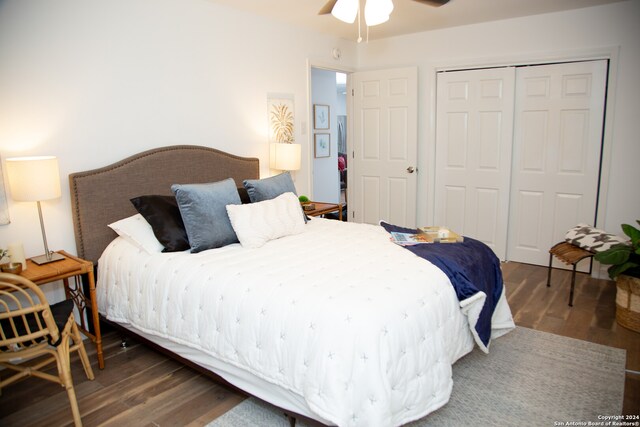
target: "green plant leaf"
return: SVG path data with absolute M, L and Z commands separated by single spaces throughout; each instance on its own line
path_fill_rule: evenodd
M 637 245 L 640 240 L 640 230 L 637 229 L 631 225 L 627 224 L 622 224 L 622 229 L 626 235 L 630 237 L 633 244 L 633 245 Z
M 605 251 L 597 253 L 594 257 L 596 260 L 604 264 L 610 264 L 617 265 L 622 264 L 628 261 L 632 248 L 628 245 L 622 244 L 618 244 L 613 246 L 609 249 Z
M 621 274 L 630 269 L 638 266 L 638 264 L 632 262 L 628 262 L 626 263 L 617 265 L 613 265 L 608 269 L 608 273 L 611 279 L 615 280 L 616 277 Z

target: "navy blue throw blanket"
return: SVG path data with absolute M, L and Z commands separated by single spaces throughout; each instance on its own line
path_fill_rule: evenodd
M 491 321 L 494 310 L 502 293 L 503 283 L 499 260 L 487 245 L 477 240 L 465 236 L 463 242 L 455 243 L 444 243 L 420 244 L 404 247 L 420 257 L 429 261 L 442 270 L 449 278 L 455 290 L 458 300 L 462 301 L 481 291 L 486 294 L 486 299 L 475 328 L 478 336 L 485 346 L 488 346 L 491 335 Z M 400 227 L 382 222 L 379 224 L 388 232 L 397 232 L 417 234 L 419 230 Z

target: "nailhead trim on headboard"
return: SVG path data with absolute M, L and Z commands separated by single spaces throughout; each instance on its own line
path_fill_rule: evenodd
M 70 174 L 69 180 L 74 228 L 78 256 L 96 263 L 105 248 L 116 236 L 107 224 L 137 213 L 129 200 L 134 197 L 149 194 L 171 194 L 170 185 L 177 183 L 192 183 L 213 182 L 232 177 L 239 187 L 244 179 L 259 179 L 259 160 L 255 158 L 240 157 L 209 147 L 190 145 L 177 145 L 148 150 L 101 168 Z

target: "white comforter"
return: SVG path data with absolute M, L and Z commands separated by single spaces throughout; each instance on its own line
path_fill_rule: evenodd
M 246 249 L 237 244 L 196 254 L 183 253 L 149 254 L 140 251 L 119 237 L 112 243 L 100 259 L 97 290 L 99 310 L 107 318 L 197 349 L 302 396 L 311 410 L 323 418 L 342 426 L 386 426 L 399 425 L 419 418 L 446 404 L 452 389 L 452 364 L 473 348 L 473 338 L 449 280 L 437 267 L 389 241 L 389 236 L 381 227 L 316 219 L 311 220 L 303 233 L 271 241 L 259 249 Z

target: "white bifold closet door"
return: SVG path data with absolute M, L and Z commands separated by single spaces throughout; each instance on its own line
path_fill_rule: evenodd
M 441 73 L 437 74 L 437 113 L 435 203 L 435 225 L 447 226 L 455 231 L 482 241 L 492 248 L 500 259 L 505 259 L 506 250 L 512 144 L 515 67 L 506 67 Z
M 593 225 L 595 221 L 602 141 L 607 67 L 607 62 L 603 60 L 527 67 L 519 68 L 516 74 L 516 97 L 511 199 L 507 254 L 509 260 L 542 265 L 548 264 L 550 247 L 563 239 L 567 230 L 581 222 Z
M 607 61 L 587 61 L 583 62 L 448 72 L 438 74 L 437 85 L 436 177 L 435 182 L 435 223 L 456 229 L 489 245 L 500 259 L 543 265 L 548 264 L 549 248 L 562 239 L 566 230 L 580 222 L 593 224 L 595 220 L 603 124 Z

